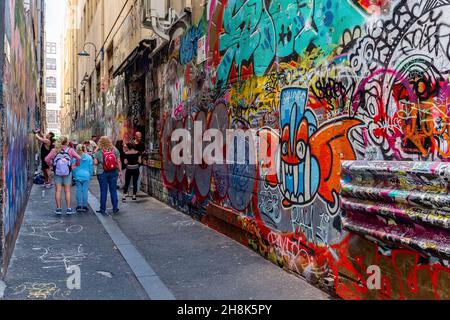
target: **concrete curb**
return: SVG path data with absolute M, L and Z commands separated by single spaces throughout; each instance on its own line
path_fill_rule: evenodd
M 100 207 L 99 201 L 90 191 L 88 201 L 90 206 L 120 252 L 125 260 L 131 268 L 137 279 L 151 300 L 176 300 L 174 296 L 161 280 L 144 258 L 137 250 L 125 234 L 121 230 L 117 223 L 111 218 L 105 217 L 95 211 Z

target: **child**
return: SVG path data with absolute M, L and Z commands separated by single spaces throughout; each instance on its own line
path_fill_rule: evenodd
M 68 147 L 69 143 L 67 137 L 60 137 L 59 141 L 56 142 L 55 147 L 46 157 L 45 161 L 49 166 L 53 166 L 55 177 L 55 183 L 56 187 L 55 194 L 56 207 L 55 213 L 58 217 L 62 215 L 62 200 L 61 202 L 62 191 L 64 188 L 67 208 L 66 214 L 71 215 L 74 213 L 71 206 L 71 188 L 73 169 L 72 163 L 74 160 L 76 166 L 79 163 L 80 157 L 72 148 Z
M 76 185 L 77 191 L 77 205 L 76 212 L 88 212 L 88 194 L 90 181 L 93 175 L 93 160 L 91 156 L 87 152 L 87 147 L 83 144 L 79 144 L 77 147 L 77 152 L 81 158 L 79 166 L 73 170 L 73 173 Z

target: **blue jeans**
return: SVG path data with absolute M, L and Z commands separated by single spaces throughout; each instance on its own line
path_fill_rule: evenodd
M 108 187 L 110 192 L 112 205 L 114 211 L 118 210 L 118 201 L 117 188 L 118 172 L 116 169 L 115 171 L 105 172 L 97 176 L 98 181 L 100 186 L 100 211 L 105 214 L 106 210 L 106 206 L 108 189 Z
M 88 207 L 88 197 L 89 185 L 90 181 L 82 181 L 76 180 L 76 188 L 77 206 L 80 207 Z

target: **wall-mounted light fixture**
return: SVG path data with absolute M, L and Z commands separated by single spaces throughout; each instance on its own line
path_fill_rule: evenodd
M 94 61 L 96 62 L 97 54 L 97 48 L 95 44 L 91 42 L 86 42 L 83 47 L 83 49 L 82 51 L 78 53 L 78 56 L 84 57 L 88 57 L 91 56 L 89 52 L 86 51 L 86 46 L 89 45 L 93 46 L 94 48 L 94 53 L 95 53 L 94 57 Z

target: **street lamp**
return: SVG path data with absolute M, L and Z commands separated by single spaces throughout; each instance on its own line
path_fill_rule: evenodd
M 95 54 L 94 59 L 96 63 L 97 53 L 97 48 L 94 43 L 90 42 L 86 42 L 83 47 L 83 50 L 77 54 L 79 55 L 77 56 L 88 57 L 91 55 L 86 51 L 86 46 L 89 45 L 93 46 Z
M 72 87 L 71 87 L 69 88 L 68 89 L 66 93 L 65 91 L 65 95 L 68 96 L 72 96 L 72 94 L 76 94 L 76 89 Z

